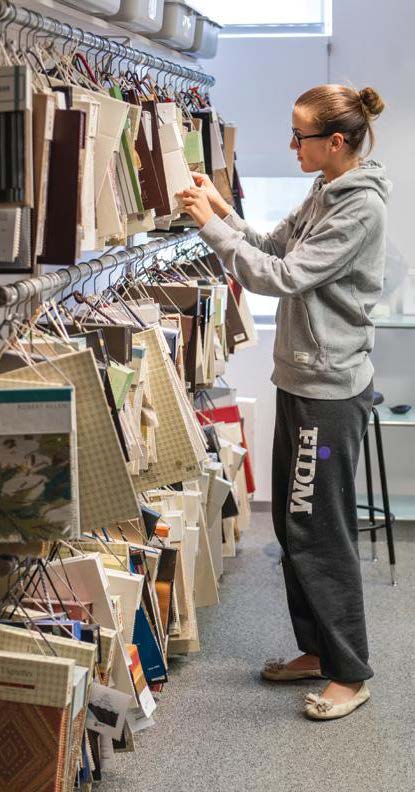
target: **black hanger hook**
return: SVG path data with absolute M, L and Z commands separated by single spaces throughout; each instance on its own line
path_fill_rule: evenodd
M 2 27 L 2 35 L 5 42 L 7 41 L 7 31 L 10 25 L 14 23 L 17 17 L 17 11 L 16 7 L 12 4 L 8 2 L 7 5 L 8 7 L 7 12 L 8 14 L 10 10 L 12 15 L 10 19 L 5 22 Z
M 64 299 L 63 294 L 65 290 L 71 283 L 71 278 L 70 274 L 66 268 L 62 268 L 57 271 L 57 275 L 63 280 L 63 275 L 67 276 L 67 282 L 63 283 L 63 287 L 60 283 L 52 296 L 54 297 L 60 292 L 60 298 L 58 302 L 63 302 Z
M 81 293 L 84 298 L 85 295 L 85 287 L 87 283 L 91 280 L 93 274 L 93 270 L 91 266 L 90 262 L 85 262 L 85 263 L 89 270 L 89 274 L 84 278 L 81 289 Z
M 65 55 L 66 53 L 66 48 L 69 42 L 74 40 L 73 39 L 73 27 L 68 23 L 61 23 L 62 31 L 65 27 L 70 29 L 70 31 L 69 35 L 64 35 L 60 34 L 60 37 L 64 38 L 64 40 L 62 48 L 62 54 Z

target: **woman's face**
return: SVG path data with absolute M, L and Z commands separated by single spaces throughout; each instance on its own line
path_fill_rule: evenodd
M 343 145 L 343 135 L 336 133 L 328 137 L 321 137 L 301 139 L 301 136 L 318 135 L 322 132 L 318 128 L 310 112 L 303 108 L 299 108 L 295 107 L 293 112 L 292 121 L 292 127 L 298 135 L 298 141 L 293 133 L 290 145 L 291 149 L 297 152 L 297 157 L 303 172 L 308 173 L 319 171 L 323 171 L 333 163 L 333 156 Z

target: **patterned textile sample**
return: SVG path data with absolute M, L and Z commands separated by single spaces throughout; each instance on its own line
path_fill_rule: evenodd
M 156 412 L 160 427 L 155 428 L 157 453 L 157 462 L 149 466 L 149 470 L 143 471 L 133 479 L 138 492 L 151 488 L 171 484 L 200 474 L 200 462 L 207 457 L 195 417 L 169 354 L 164 337 L 160 328 L 151 328 L 140 333 L 140 340 L 147 350 L 148 368 L 152 398 L 152 405 Z
M 0 754 L 0 789 L 4 792 L 64 792 L 65 771 L 69 747 L 71 704 L 75 664 L 73 660 L 12 652 L 0 651 L 0 743 L 2 747 Z
M 53 382 L 61 381 L 67 384 L 68 379 L 75 386 L 78 441 L 79 485 L 81 528 L 82 532 L 97 530 L 119 522 L 137 517 L 139 511 L 133 486 L 125 462 L 117 435 L 111 419 L 99 373 L 91 349 L 54 359 L 53 365 L 47 362 L 38 363 L 33 366 L 19 369 L 13 372 L 13 379 L 21 382 L 33 380 L 36 370 L 42 376 Z
M 4 380 L 0 387 L 0 541 L 21 542 L 75 537 L 79 535 L 78 486 L 77 474 L 75 393 L 73 388 L 56 385 L 52 387 L 41 387 Z
M 70 717 L 70 706 L 64 709 L 6 701 L 0 704 L 0 743 L 2 747 L 0 754 L 0 789 L 4 792 L 61 792 L 64 788 L 64 775 L 65 757 Z

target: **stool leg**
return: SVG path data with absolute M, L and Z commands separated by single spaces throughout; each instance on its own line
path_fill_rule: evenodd
M 376 525 L 375 513 L 373 509 L 374 505 L 372 476 L 369 441 L 369 430 L 367 430 L 364 436 L 363 442 L 364 446 L 365 470 L 366 472 L 367 494 L 369 509 L 369 520 L 372 525 Z M 378 560 L 377 555 L 377 537 L 376 530 L 371 530 L 370 533 L 371 540 L 372 558 L 374 562 Z
M 382 493 L 384 515 L 385 517 L 385 524 L 388 547 L 391 576 L 392 585 L 397 586 L 395 571 L 396 563 L 392 524 L 388 492 L 382 440 L 380 423 L 378 411 L 374 408 L 373 409 L 375 434 L 379 465 L 379 469 Z

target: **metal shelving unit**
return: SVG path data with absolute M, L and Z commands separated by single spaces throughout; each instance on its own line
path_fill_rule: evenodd
M 376 407 L 379 415 L 381 426 L 387 428 L 407 429 L 415 426 L 415 407 L 403 415 L 395 414 L 389 409 L 388 405 L 384 403 Z M 389 494 L 390 502 L 390 508 L 397 521 L 404 521 L 411 522 L 415 521 L 415 487 L 413 495 L 393 494 Z M 388 317 L 376 319 L 375 322 L 376 329 L 415 330 L 415 314 L 393 314 Z M 382 507 L 382 502 L 381 495 L 374 494 L 374 503 L 375 507 Z M 359 511 L 359 518 L 363 521 L 368 520 L 368 511 Z M 358 493 L 357 498 L 359 502 L 365 502 L 366 494 Z M 373 416 L 372 416 L 370 422 L 373 427 Z
M 381 329 L 398 329 L 402 330 L 409 329 L 415 329 L 415 315 L 409 314 L 396 314 L 389 317 L 381 318 L 375 320 L 375 327 Z
M 382 426 L 404 427 L 415 426 L 415 408 L 411 408 L 409 412 L 400 415 L 392 412 L 386 404 L 377 405 L 377 408 Z M 370 424 L 374 424 L 373 418 L 371 416 Z
M 415 493 L 413 496 L 407 495 L 400 495 L 390 495 L 390 507 L 391 511 L 394 515 L 397 522 L 413 522 L 415 519 Z M 364 510 L 358 510 L 358 514 L 359 520 L 366 522 L 369 518 L 368 511 Z M 382 495 L 374 494 L 374 506 L 378 508 L 382 508 Z M 357 493 L 357 502 L 364 502 L 367 497 L 366 493 Z
M 154 69 L 161 72 L 193 81 L 202 86 L 210 87 L 215 84 L 215 79 L 212 75 L 178 64 L 159 56 L 154 56 L 135 47 L 128 46 L 108 37 L 102 36 L 86 31 L 81 28 L 45 15 L 37 11 L 16 5 L 8 0 L 0 0 L 0 25 L 12 25 L 27 31 L 42 32 L 49 34 L 52 38 L 63 39 L 65 43 L 76 42 L 80 46 L 93 50 L 114 55 L 117 59 Z

